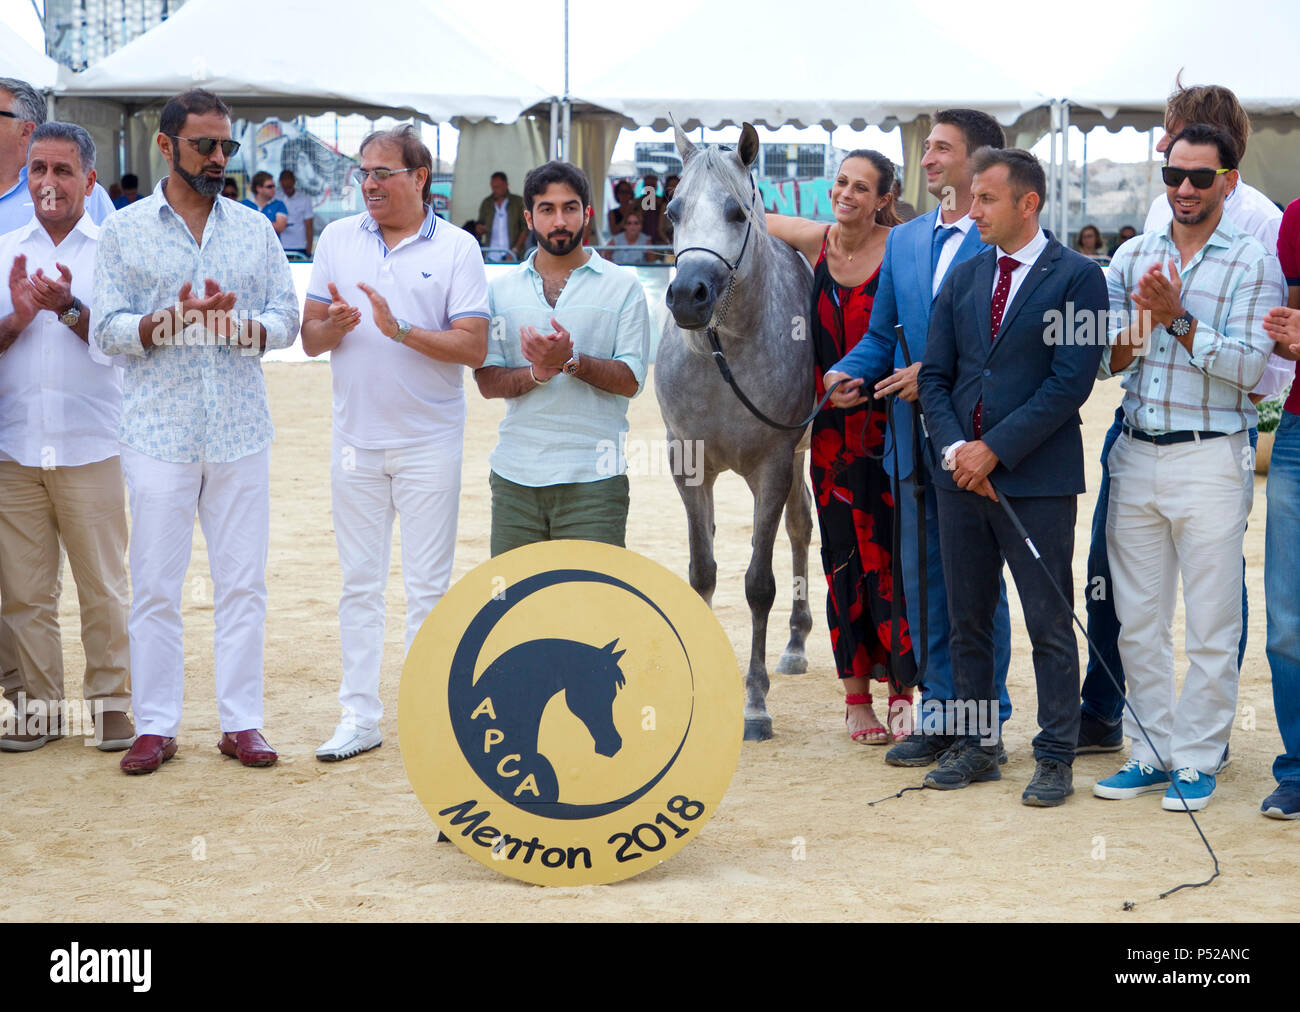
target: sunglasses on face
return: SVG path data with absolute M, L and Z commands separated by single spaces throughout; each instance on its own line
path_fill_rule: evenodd
M 15 119 L 22 119 L 19 115 L 11 111 L 4 110 L 0 110 L 0 117 L 3 117 Z
M 410 168 L 397 169 L 379 168 L 368 170 L 361 168 L 355 168 L 351 175 L 354 182 L 359 186 L 364 185 L 368 178 L 372 178 L 377 182 L 382 183 L 388 180 L 392 175 L 414 171 Z
M 1226 173 L 1232 170 L 1225 168 L 1214 169 L 1208 168 L 1185 169 L 1166 166 L 1162 168 L 1162 178 L 1167 187 L 1178 188 L 1185 179 L 1190 181 L 1194 188 L 1201 190 L 1209 189 L 1213 184 L 1217 175 Z
M 224 156 L 228 158 L 234 155 L 240 148 L 240 142 L 230 139 L 220 139 L 207 137 L 199 138 L 191 138 L 174 135 L 167 135 L 176 140 L 183 140 L 195 147 L 199 154 L 206 157 L 211 154 L 219 145 Z

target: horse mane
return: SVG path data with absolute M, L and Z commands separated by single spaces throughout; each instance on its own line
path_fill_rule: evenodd
M 751 223 L 755 222 L 758 203 L 756 187 L 749 171 L 737 172 L 736 165 L 729 156 L 735 153 L 730 147 L 706 147 L 700 150 L 691 163 L 701 162 L 702 171 L 717 178 L 745 212 L 747 218 Z M 747 191 L 742 188 L 738 176 L 755 186 L 755 190 Z

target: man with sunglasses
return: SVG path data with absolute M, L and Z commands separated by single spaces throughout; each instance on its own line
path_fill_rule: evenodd
M 1168 146 L 1163 175 L 1173 219 L 1168 228 L 1138 236 L 1120 248 L 1108 271 L 1113 334 L 1099 373 L 1123 376 L 1123 432 L 1109 454 L 1110 491 L 1106 535 L 1122 658 L 1132 709 L 1150 736 L 1150 746 L 1127 714 L 1123 730 L 1131 740 L 1131 757 L 1117 773 L 1093 786 L 1097 797 L 1122 800 L 1161 790 L 1165 810 L 1199 810 L 1209 803 L 1231 731 L 1238 686 L 1237 650 L 1242 624 L 1240 581 L 1243 538 L 1253 496 L 1253 455 L 1247 433 L 1258 417 L 1249 396 L 1260 378 L 1275 344 L 1263 326 L 1270 309 L 1284 302 L 1284 281 L 1276 259 L 1257 239 L 1239 229 L 1223 214 L 1226 195 L 1237 183 L 1237 147 L 1227 132 L 1204 123 L 1185 127 Z M 1188 670 L 1180 696 L 1176 693 L 1171 626 L 1180 574 L 1184 589 Z
M 275 183 L 270 173 L 265 171 L 258 171 L 252 178 L 250 189 L 250 198 L 245 199 L 240 203 L 262 213 L 272 225 L 279 236 L 288 226 L 288 210 L 284 203 L 277 198 Z
M 28 224 L 34 216 L 34 202 L 28 188 L 26 167 L 29 147 L 34 130 L 46 121 L 46 100 L 30 85 L 19 79 L 0 77 L 0 236 Z M 85 201 L 85 209 L 94 224 L 98 225 L 115 210 L 113 202 L 105 189 L 97 181 Z
M 1102 476 L 1094 512 L 1088 562 L 1087 629 L 1090 643 L 1087 673 L 1082 686 L 1081 727 L 1078 749 L 1081 754 L 1119 751 L 1123 746 L 1122 717 L 1125 676 L 1117 645 L 1119 625 L 1110 588 L 1112 576 L 1107 559 L 1105 530 L 1109 495 L 1108 454 L 1122 431 L 1122 408 L 1117 408 L 1114 423 L 1104 439 L 1101 458 Z M 1250 119 L 1232 91 L 1219 85 L 1182 86 L 1180 80 L 1166 102 L 1164 135 L 1155 147 L 1163 155 L 1184 126 L 1201 122 L 1224 130 L 1233 141 L 1238 162 L 1244 157 L 1250 132 Z M 1257 238 L 1269 252 L 1276 248 L 1282 214 L 1267 196 L 1247 183 L 1237 174 L 1237 184 L 1229 189 L 1223 201 L 1223 216 L 1239 229 Z M 1274 354 L 1250 396 L 1253 403 L 1282 392 L 1293 373 L 1288 362 Z M 1142 230 L 1146 233 L 1163 232 L 1174 217 L 1169 200 L 1162 194 L 1153 202 Z M 1248 606 L 1243 567 L 1241 586 L 1242 630 L 1238 646 L 1238 668 L 1244 659 L 1247 637 Z M 1256 435 L 1253 427 L 1249 435 L 1253 446 Z M 1220 767 L 1228 763 L 1226 753 Z
M 161 112 L 157 146 L 171 170 L 149 196 L 111 215 L 102 228 L 94 283 L 94 340 L 106 354 L 122 356 L 125 364 L 120 442 L 131 513 L 130 565 L 133 597 L 128 629 L 133 675 L 132 699 L 139 736 L 121 764 L 127 773 L 150 773 L 176 753 L 184 680 L 184 654 L 180 602 L 198 514 L 208 548 L 215 626 L 215 676 L 222 733 L 217 749 L 249 766 L 270 766 L 278 757 L 261 735 L 269 514 L 269 449 L 273 432 L 259 356 L 262 350 L 289 347 L 299 330 L 298 301 L 286 258 L 271 223 L 257 211 L 220 199 L 228 159 L 236 150 L 228 107 L 213 93 L 196 88 L 172 98 Z
M 465 417 L 464 366 L 480 367 L 488 345 L 488 291 L 481 251 L 471 234 L 436 217 L 431 206 L 432 154 L 412 126 L 371 133 L 361 144 L 355 178 L 366 212 L 329 223 L 318 240 L 304 313 L 303 348 L 311 357 L 329 351 L 333 383 L 332 508 L 343 586 L 339 607 L 342 678 L 338 698 L 343 712 L 333 735 L 315 751 L 319 761 L 343 761 L 380 746 L 383 707 L 379 692 L 385 633 L 385 600 L 394 518 L 400 515 L 403 577 L 406 601 L 405 646 L 408 650 L 422 623 L 449 586 L 456 536 Z

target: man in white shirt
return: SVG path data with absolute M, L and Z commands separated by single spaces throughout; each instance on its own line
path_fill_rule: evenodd
M 97 746 L 105 752 L 128 749 L 135 731 L 126 711 L 130 701 L 124 489 L 116 434 L 122 398 L 119 369 L 88 340 L 91 295 L 99 230 L 84 207 L 95 181 L 93 140 L 83 128 L 51 121 L 33 131 L 26 177 L 36 212 L 30 223 L 0 238 L 0 264 L 9 276 L 0 298 L 0 552 L 6 563 L 0 578 L 4 614 L 12 631 L 20 681 L 18 721 L 0 740 L 0 751 L 33 751 L 60 735 L 64 696 L 63 654 L 58 619 L 62 537 L 77 588 L 86 661 L 83 695 L 94 716 Z
M 298 253 L 304 256 L 310 255 L 313 241 L 314 215 L 312 198 L 307 194 L 297 189 L 295 174 L 288 168 L 280 173 L 278 198 L 284 203 L 288 211 L 288 225 L 279 237 L 282 246 L 287 253 Z
M 524 186 L 525 217 L 538 245 L 531 257 L 491 285 L 493 336 L 484 364 L 474 375 L 482 396 L 507 398 L 507 414 L 500 424 L 498 444 L 490 457 L 492 498 L 491 553 L 495 556 L 528 543 L 569 537 L 624 546 L 629 494 L 624 455 L 628 401 L 642 388 L 648 356 L 649 318 L 643 290 L 634 276 L 615 267 L 581 244 L 592 211 L 589 183 L 579 168 L 554 160 L 530 172 Z
M 437 218 L 429 205 L 433 157 L 413 126 L 373 133 L 362 142 L 357 176 L 367 211 L 328 224 L 318 241 L 302 326 L 303 349 L 313 357 L 329 350 L 333 387 L 333 439 L 331 481 L 334 526 L 343 581 L 339 610 L 343 673 L 339 696 L 343 713 L 334 735 L 315 752 L 322 762 L 346 759 L 381 745 L 379 685 L 385 626 L 384 592 L 389 571 L 393 517 L 402 517 L 402 575 L 406 593 L 406 649 L 449 585 L 456 534 L 465 410 L 461 367 L 481 365 L 488 340 L 487 284 L 480 248 L 469 233 Z

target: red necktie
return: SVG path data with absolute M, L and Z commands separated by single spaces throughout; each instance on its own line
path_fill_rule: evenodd
M 1003 256 L 998 259 L 999 274 L 991 302 L 991 340 L 996 340 L 1009 299 L 1012 275 L 1020 263 L 1012 256 Z M 974 409 L 973 418 L 973 428 L 976 439 L 982 438 L 982 397 Z

